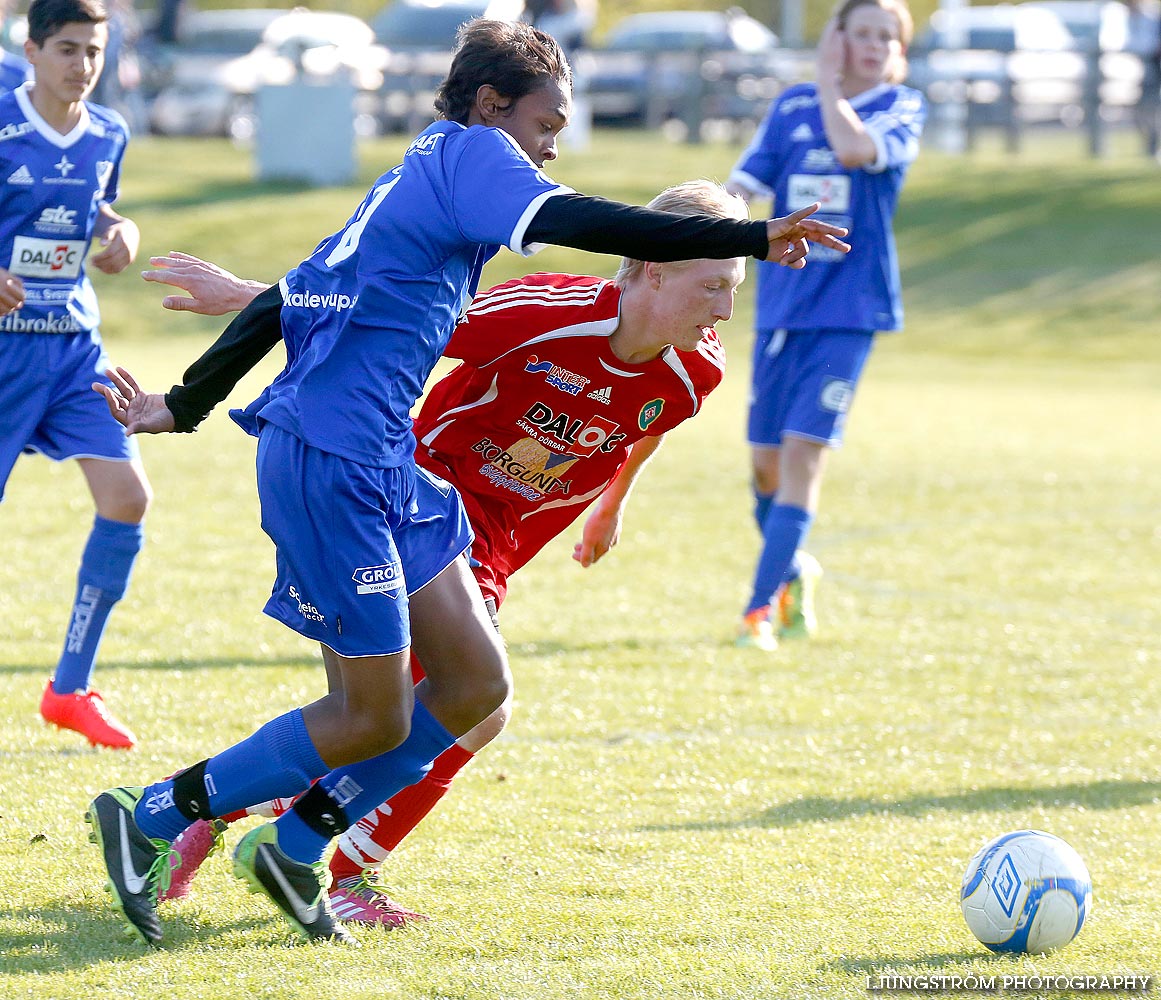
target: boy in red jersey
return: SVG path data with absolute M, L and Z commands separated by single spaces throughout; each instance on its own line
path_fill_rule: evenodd
M 445 352 L 463 362 L 430 389 L 415 424 L 417 462 L 459 489 L 474 530 L 473 571 L 493 612 L 504 601 L 508 577 L 595 502 L 572 557 L 588 567 L 617 543 L 624 507 L 634 481 L 669 429 L 698 412 L 704 399 L 722 380 L 725 358 L 713 325 L 729 318 L 745 269 L 743 258 L 658 264 L 625 259 L 615 279 L 543 273 L 509 281 L 477 296 Z M 455 774 L 505 727 L 512 707 L 507 703 L 437 758 L 428 775 L 358 821 L 342 835 L 331 861 L 331 906 L 339 919 L 395 927 L 419 916 L 387 899 L 377 875 L 385 858 L 443 796 Z M 140 395 L 130 379 L 123 388 L 147 426 L 150 412 L 164 409 L 171 428 L 192 429 L 272 344 L 223 343 L 224 336 L 166 397 Z M 242 280 L 193 256 L 173 254 L 151 260 L 157 269 L 143 276 L 191 291 L 193 298 L 169 295 L 162 304 L 171 309 L 218 315 L 241 307 L 266 286 Z M 667 212 L 745 218 L 745 204 L 709 181 L 693 181 L 666 190 L 648 207 Z M 174 845 L 183 858 L 167 896 L 181 895 L 214 839 L 214 829 L 200 821 Z M 275 812 L 290 806 L 281 801 L 270 805 Z

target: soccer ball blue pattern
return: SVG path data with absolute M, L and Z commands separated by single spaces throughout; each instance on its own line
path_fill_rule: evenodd
M 1078 935 L 1091 908 L 1091 880 L 1084 862 L 1071 846 L 1052 834 L 1032 829 L 1003 834 L 983 846 L 969 862 L 960 893 L 961 908 L 968 926 L 979 941 L 994 952 L 1043 953 L 1063 947 Z

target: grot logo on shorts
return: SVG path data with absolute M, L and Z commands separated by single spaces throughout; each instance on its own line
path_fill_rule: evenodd
M 841 414 L 849 410 L 854 395 L 854 383 L 848 380 L 840 379 L 831 379 L 822 386 L 819 397 L 819 404 L 822 409 Z
M 404 587 L 405 583 L 401 564 L 397 561 L 393 563 L 356 569 L 351 577 L 357 584 L 357 594 L 385 593 L 393 597 Z

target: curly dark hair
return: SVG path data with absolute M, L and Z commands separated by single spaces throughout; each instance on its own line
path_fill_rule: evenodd
M 563 87 L 571 88 L 572 78 L 571 70 L 562 48 L 554 38 L 524 22 L 509 22 L 478 17 L 464 24 L 458 32 L 456 50 L 448 75 L 439 87 L 434 106 L 443 119 L 466 125 L 480 87 L 488 83 L 501 95 L 514 101 L 541 88 L 550 80 L 555 80 Z

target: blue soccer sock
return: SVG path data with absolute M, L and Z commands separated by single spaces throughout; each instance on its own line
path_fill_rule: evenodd
M 763 526 L 764 543 L 755 572 L 752 594 L 746 609 L 746 614 L 770 604 L 779 586 L 791 575 L 795 560 L 795 554 L 804 541 L 814 517 L 805 509 L 789 505 L 775 504 L 770 508 Z
M 403 789 L 419 781 L 431 768 L 432 762 L 454 743 L 455 739 L 417 698 L 411 721 L 410 735 L 395 749 L 365 761 L 338 768 L 321 778 L 311 793 L 275 821 L 279 848 L 288 858 L 308 864 L 320 861 L 331 838 L 344 831 L 351 821 L 357 820 Z M 313 815 L 319 811 L 306 801 L 312 798 L 325 802 L 329 808 L 321 815 Z M 321 799 L 319 789 L 326 793 L 326 799 Z
M 55 693 L 64 694 L 86 690 L 89 685 L 97 653 L 110 612 L 126 591 L 135 559 L 143 544 L 143 525 L 113 521 L 97 515 L 84 550 L 78 575 L 77 589 L 62 653 L 54 674 L 52 685 Z
M 756 523 L 760 532 L 763 530 L 769 511 L 774 502 L 775 494 L 763 494 L 756 491 L 754 493 L 755 504 L 754 507 L 754 514 Z
M 329 769 L 318 753 L 307 731 L 300 709 L 295 709 L 269 722 L 248 738 L 204 762 L 204 791 L 197 789 L 208 803 L 210 816 L 221 816 L 270 799 L 291 797 L 308 788 L 313 780 L 327 773 Z M 140 828 L 147 836 L 171 841 L 191 823 L 190 805 L 174 795 L 175 779 L 169 778 L 147 787 L 135 811 L 135 818 Z

